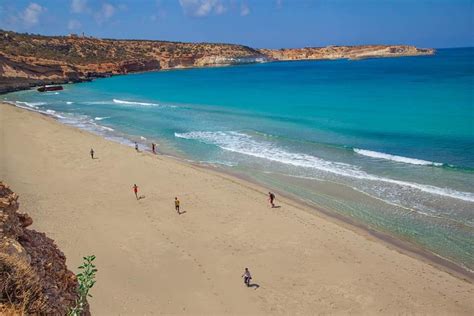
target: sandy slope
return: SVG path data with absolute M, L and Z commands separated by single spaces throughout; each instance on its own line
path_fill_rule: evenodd
M 98 281 L 90 301 L 95 315 L 120 314 L 266 314 L 283 313 L 287 314 L 346 313 L 370 314 L 381 313 L 474 314 L 474 285 L 388 247 L 384 244 L 312 213 L 291 201 L 279 200 L 281 208 L 272 209 L 267 206 L 264 189 L 230 177 L 162 157 L 144 153 L 136 154 L 133 149 L 60 124 L 48 117 L 0 104 L 0 175 L 20 196 L 22 206 L 34 219 L 33 227 L 45 232 L 54 239 L 65 253 L 71 269 L 78 265 L 83 255 L 96 254 L 99 271 Z M 240 277 L 246 265 L 261 288 L 246 289 Z M 179 216 L 174 212 L 173 200 L 176 195 L 180 197 L 184 214 Z M 136 201 L 130 186 L 138 184 L 145 199 Z M 88 153 L 92 145 L 99 159 L 91 160 Z

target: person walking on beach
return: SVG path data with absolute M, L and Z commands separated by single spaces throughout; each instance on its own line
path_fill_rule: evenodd
M 250 287 L 250 281 L 252 278 L 250 273 L 248 269 L 249 268 L 245 268 L 244 274 L 240 277 L 243 277 L 244 279 L 244 285 L 245 283 L 247 287 Z
M 138 193 L 138 187 L 135 183 L 133 186 L 134 187 L 132 187 L 137 200 L 139 200 Z
M 135 142 L 135 149 L 138 153 L 139 151 L 138 144 L 139 143 Z
M 275 198 L 275 195 L 271 192 L 267 193 L 269 194 L 269 201 L 271 205 L 272 208 L 276 207 L 275 206 L 274 202 Z
M 152 143 L 152 151 L 155 155 L 156 153 L 156 144 L 154 143 Z
M 90 151 L 91 159 L 94 159 L 94 151 L 92 147 Z
M 180 213 L 180 202 L 178 198 L 176 196 L 175 198 L 175 210 L 176 210 L 179 215 Z

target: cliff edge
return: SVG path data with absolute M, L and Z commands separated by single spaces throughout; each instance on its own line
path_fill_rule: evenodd
M 77 292 L 77 281 L 75 275 L 67 269 L 65 256 L 57 247 L 52 240 L 44 234 L 28 228 L 33 222 L 29 215 L 18 211 L 18 195 L 11 191 L 5 184 L 0 181 L 0 314 L 11 315 L 35 314 L 48 315 L 66 315 L 69 309 L 75 305 L 75 301 L 78 296 Z M 84 314 L 90 314 L 87 306 Z

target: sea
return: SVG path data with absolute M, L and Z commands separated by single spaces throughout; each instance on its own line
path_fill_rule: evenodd
M 0 100 L 54 117 L 60 122 L 93 132 L 109 139 L 129 145 L 138 142 L 142 149 L 149 150 L 151 141 L 157 143 L 161 153 L 207 165 L 242 176 L 277 192 L 281 192 L 368 228 L 407 242 L 473 272 L 474 265 L 474 48 L 440 49 L 432 56 L 351 60 L 274 62 L 215 68 L 201 68 L 152 72 L 113 77 L 85 83 L 65 85 L 63 91 L 40 93 L 34 90 L 16 92 L 0 96 Z M 86 155 L 90 148 L 76 148 Z

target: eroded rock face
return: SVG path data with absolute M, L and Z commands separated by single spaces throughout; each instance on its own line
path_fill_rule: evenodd
M 0 181 L 0 307 L 23 312 L 29 314 L 65 315 L 70 308 L 74 306 L 77 295 L 77 281 L 75 275 L 67 269 L 65 256 L 57 247 L 52 239 L 48 238 L 45 234 L 25 228 L 31 225 L 33 221 L 28 214 L 18 212 L 19 205 L 18 196 Z M 88 309 L 85 314 L 89 314 Z

